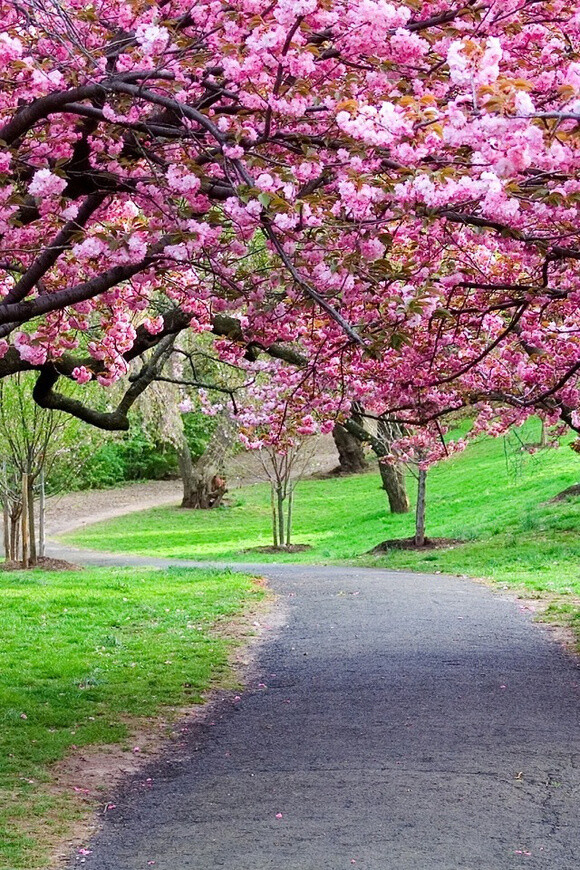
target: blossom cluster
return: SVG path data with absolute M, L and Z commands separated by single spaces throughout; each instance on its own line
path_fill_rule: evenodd
M 580 224 L 579 220 L 580 12 L 573 0 L 484 0 L 477 4 L 408 0 L 211 0 L 140 3 L 128 0 L 65 0 L 58 6 L 1 0 L 0 61 L 5 71 L 0 96 L 0 334 L 4 360 L 16 351 L 24 365 L 37 368 L 78 352 L 72 375 L 80 384 L 96 378 L 105 386 L 124 376 L 138 336 L 163 336 L 170 311 L 184 311 L 195 331 L 210 331 L 220 313 L 236 317 L 244 336 L 220 341 L 217 352 L 239 364 L 248 349 L 291 343 L 306 361 L 300 368 L 278 361 L 256 380 L 267 392 L 243 424 L 249 444 L 280 438 L 291 411 L 298 435 L 324 430 L 356 400 L 377 415 L 390 413 L 437 444 L 441 416 L 468 405 L 493 432 L 538 410 L 550 420 L 578 421 L 580 353 Z

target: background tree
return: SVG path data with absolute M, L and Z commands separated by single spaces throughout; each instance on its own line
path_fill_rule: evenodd
M 274 548 L 287 549 L 292 543 L 293 498 L 296 486 L 303 476 L 313 453 L 313 443 L 295 439 L 293 444 L 287 444 L 283 450 L 277 447 L 265 445 L 259 449 L 258 454 L 265 477 L 270 482 L 271 492 L 272 527 L 272 539 Z
M 201 337 L 182 336 L 178 343 L 173 336 L 165 340 L 165 350 L 160 353 L 154 350 L 148 365 L 154 367 L 153 383 L 139 402 L 142 425 L 160 441 L 174 448 L 183 485 L 182 508 L 207 509 L 219 506 L 227 489 L 224 469 L 226 456 L 232 449 L 235 438 L 235 427 L 225 405 L 214 406 L 206 401 L 206 411 L 199 399 L 208 388 L 214 395 L 232 397 L 236 391 L 243 387 L 243 374 L 234 367 L 221 364 L 211 353 L 211 345 Z M 142 376 L 140 371 L 131 376 L 136 381 Z
M 74 444 L 78 440 L 82 426 L 78 420 L 40 408 L 30 397 L 32 374 L 18 374 L 0 381 L 0 491 L 3 507 L 5 559 L 14 562 L 20 560 L 26 564 L 35 564 L 38 556 L 43 556 L 44 534 L 43 498 L 40 505 L 41 511 L 38 525 L 35 510 L 35 502 L 41 487 L 44 496 L 44 481 L 59 463 L 68 467 L 69 471 L 78 464 L 78 457 L 74 458 Z

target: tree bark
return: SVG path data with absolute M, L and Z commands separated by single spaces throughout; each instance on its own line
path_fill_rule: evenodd
M 39 550 L 38 554 L 41 558 L 45 556 L 45 519 L 46 511 L 45 488 L 45 478 L 44 469 L 42 469 L 40 473 L 40 486 L 39 509 Z
M 339 465 L 336 471 L 342 474 L 351 474 L 360 473 L 366 470 L 367 466 L 364 454 L 362 443 L 343 426 L 338 423 L 334 426 L 332 434 L 333 438 L 339 457 Z
M 425 522 L 426 500 L 426 483 L 427 471 L 423 469 L 419 469 L 416 515 L 415 546 L 422 547 L 425 543 Z
M 406 513 L 410 511 L 410 502 L 406 490 L 405 469 L 401 463 L 386 463 L 383 458 L 389 454 L 391 444 L 401 434 L 398 425 L 383 418 L 379 421 L 378 430 L 376 436 L 366 430 L 354 415 L 345 424 L 345 429 L 359 441 L 369 443 L 373 451 L 379 460 L 379 468 L 383 485 L 388 497 L 391 513 Z
M 277 488 L 277 500 L 278 522 L 279 527 L 278 534 L 280 547 L 284 547 L 286 545 L 284 524 L 284 497 L 282 489 L 279 485 Z
M 179 469 L 183 484 L 183 494 L 182 507 L 190 509 L 208 509 L 216 507 L 220 504 L 227 490 L 225 478 L 223 474 L 223 465 L 226 454 L 231 445 L 232 435 L 232 429 L 229 420 L 223 418 L 218 424 L 203 455 L 194 463 L 186 438 L 184 434 L 177 449 Z
M 278 526 L 276 505 L 275 498 L 275 488 L 273 482 L 271 485 L 271 501 L 272 521 L 272 525 L 273 543 L 274 547 L 278 548 Z
M 34 483 L 32 477 L 29 475 L 28 482 L 28 509 L 29 517 L 28 521 L 29 535 L 29 544 L 30 564 L 34 566 L 37 562 L 37 553 L 35 527 L 36 527 L 35 519 L 34 500 Z
M 20 526 L 21 508 L 20 503 L 15 503 L 13 502 L 10 514 L 10 560 L 14 562 L 18 561 L 19 555 L 20 538 L 19 533 Z
M 6 561 L 10 561 L 11 557 L 10 540 L 10 518 L 8 506 L 8 497 L 5 493 L 3 504 L 3 527 L 4 547 L 5 557 Z
M 410 501 L 406 490 L 405 469 L 402 463 L 379 462 L 379 466 L 382 482 L 388 498 L 391 513 L 401 514 L 410 512 Z M 379 419 L 377 435 L 379 440 L 383 446 L 383 456 L 388 455 L 394 441 L 402 435 L 401 428 L 399 424 L 384 418 Z
M 293 494 L 293 486 L 291 485 L 289 489 L 288 496 L 287 514 L 286 531 L 286 546 L 290 547 L 291 541 L 292 520 Z
M 28 484 L 28 474 L 23 472 L 22 479 L 22 501 L 21 524 L 22 546 L 22 567 L 27 568 L 29 564 L 29 522 L 28 499 L 29 495 Z
M 396 514 L 403 514 L 410 512 L 410 502 L 406 489 L 405 470 L 401 463 L 392 463 L 385 461 L 379 461 L 379 467 L 383 488 L 386 492 L 389 502 L 390 512 Z

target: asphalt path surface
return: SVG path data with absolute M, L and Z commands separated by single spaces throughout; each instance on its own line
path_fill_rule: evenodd
M 89 870 L 304 870 L 509 870 L 520 867 L 577 870 L 580 866 L 580 744 L 579 740 L 580 676 L 577 663 L 514 601 L 468 579 L 366 569 L 294 565 L 237 566 L 241 571 L 256 570 L 266 575 L 279 596 L 278 615 L 259 650 L 256 677 L 239 698 L 230 697 L 206 720 L 185 733 L 169 754 L 124 785 L 82 865 Z M 168 560 L 82 554 L 60 549 L 52 554 L 95 564 L 168 565 Z

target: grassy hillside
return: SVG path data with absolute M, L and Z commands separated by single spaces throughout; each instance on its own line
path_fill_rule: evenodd
M 67 538 L 72 543 L 111 551 L 180 558 L 249 561 L 351 562 L 426 571 L 440 571 L 486 577 L 510 584 L 524 584 L 533 589 L 580 591 L 580 499 L 553 505 L 545 502 L 580 479 L 580 458 L 566 446 L 530 453 L 525 444 L 539 440 L 539 423 L 532 421 L 504 439 L 481 439 L 462 454 L 449 459 L 430 471 L 428 479 L 427 533 L 431 536 L 459 539 L 467 543 L 444 550 L 418 552 L 393 550 L 379 557 L 365 555 L 382 540 L 412 535 L 413 515 L 395 516 L 388 513 L 386 499 L 376 472 L 351 478 L 303 481 L 296 490 L 294 540 L 312 546 L 306 553 L 275 555 L 252 552 L 252 548 L 270 543 L 269 489 L 262 484 L 234 492 L 231 506 L 208 512 L 194 512 L 171 508 L 160 508 L 89 527 Z

